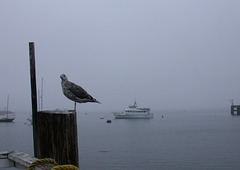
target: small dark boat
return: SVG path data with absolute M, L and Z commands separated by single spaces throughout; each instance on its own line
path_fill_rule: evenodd
M 111 120 L 107 120 L 106 123 L 111 123 L 112 121 Z

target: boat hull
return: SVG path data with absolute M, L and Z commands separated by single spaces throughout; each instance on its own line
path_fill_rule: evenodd
M 114 113 L 115 119 L 152 119 L 153 118 L 153 114 L 152 113 L 140 115 L 135 114 L 137 115 L 127 114 L 120 114 Z
M 11 122 L 15 119 L 13 118 L 11 119 L 0 119 L 0 122 Z

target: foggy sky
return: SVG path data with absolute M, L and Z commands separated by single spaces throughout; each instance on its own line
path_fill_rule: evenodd
M 80 1 L 68 1 L 54 0 L 50 1 L 0 0 L 0 7 L 1 34 L 0 43 L 0 75 L 1 79 L 0 98 L 0 111 L 6 107 L 7 95 L 10 95 L 10 104 L 9 109 L 13 111 L 31 111 L 29 56 L 29 42 L 35 42 L 36 72 L 38 89 L 40 89 L 42 76 L 44 80 L 43 96 L 44 100 L 43 109 L 72 109 L 74 104 L 63 95 L 59 76 L 63 73 L 67 75 L 69 80 L 80 85 L 94 97 L 102 103 L 101 105 L 92 103 L 78 105 L 79 112 L 92 111 L 120 111 L 124 109 L 136 99 L 140 106 L 148 107 L 156 111 L 168 110 L 209 109 L 230 109 L 229 99 L 234 99 L 235 104 L 240 104 L 240 80 L 239 76 L 240 68 L 240 1 L 236 0 L 181 0 L 158 0 L 124 0 L 118 1 L 102 0 Z

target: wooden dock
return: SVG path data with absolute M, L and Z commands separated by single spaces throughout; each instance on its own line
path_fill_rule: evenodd
M 20 152 L 14 152 L 2 151 L 4 152 L 0 152 L 0 169 L 18 169 L 27 170 L 30 165 L 35 161 L 38 160 L 38 159 L 31 156 L 27 154 Z
M 3 170 L 18 170 L 16 169 L 25 170 L 47 170 L 56 169 L 75 170 L 79 170 L 79 168 L 73 165 L 67 164 L 69 165 L 60 165 L 54 160 L 50 158 L 39 159 L 31 156 L 25 153 L 21 152 L 13 152 L 3 151 L 1 152 L 0 153 L 0 169 Z
M 231 105 L 231 115 L 240 115 L 240 105 Z

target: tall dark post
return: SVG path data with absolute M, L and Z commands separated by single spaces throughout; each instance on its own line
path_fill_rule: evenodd
M 31 86 L 31 90 L 32 106 L 32 111 L 33 129 L 33 133 L 34 151 L 34 156 L 37 157 L 38 157 L 37 141 L 35 140 L 37 135 L 36 133 L 37 131 L 35 130 L 37 126 L 35 119 L 36 119 L 37 109 L 37 99 L 36 80 L 35 63 L 35 55 L 34 42 L 30 42 L 29 45 L 29 51 L 30 69 Z

